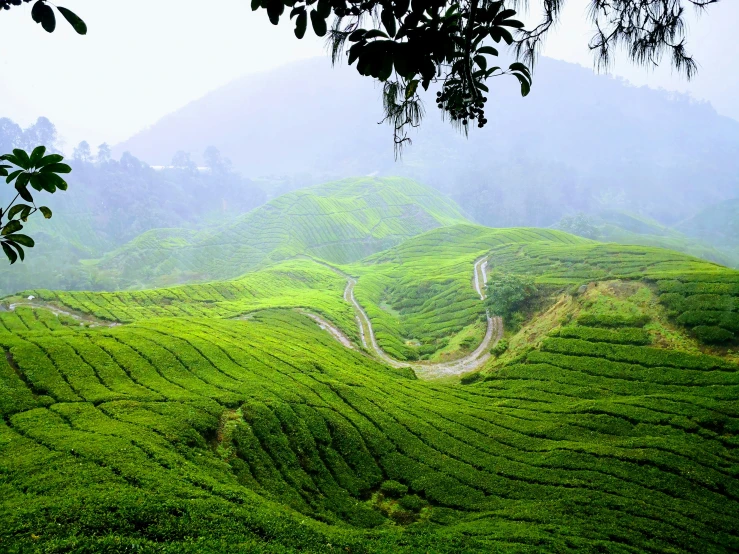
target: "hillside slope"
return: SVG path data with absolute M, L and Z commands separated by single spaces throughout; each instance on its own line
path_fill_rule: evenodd
M 164 284 L 193 280 L 222 279 L 235 277 L 253 268 L 300 254 L 308 255 L 335 263 L 347 263 L 388 248 L 408 238 L 437 227 L 466 222 L 465 218 L 454 203 L 437 192 L 407 179 L 397 178 L 355 178 L 312 187 L 281 196 L 219 228 L 197 234 L 167 230 L 152 230 L 94 263 L 97 271 L 118 279 L 122 286 Z M 178 241 L 161 241 L 162 235 L 178 234 Z
M 708 233 L 702 236 L 697 233 L 686 233 L 679 227 L 668 227 L 652 219 L 629 213 L 610 210 L 601 212 L 596 216 L 596 221 L 600 223 L 598 227 L 600 233 L 599 240 L 606 242 L 613 242 L 630 245 L 654 246 L 673 250 L 731 267 L 739 267 L 739 257 L 734 255 L 725 248 L 721 248 L 722 242 L 718 237 Z
M 488 255 L 494 268 L 533 275 L 543 284 L 579 290 L 580 282 L 620 280 L 617 303 L 583 295 L 582 311 L 546 335 L 468 386 L 415 380 L 345 346 L 303 314 L 273 307 L 319 306 L 322 314 L 346 328 L 353 323 L 350 305 L 341 299 L 345 280 L 321 263 L 304 259 L 285 262 L 232 281 L 126 293 L 37 293 L 108 319 L 127 313 L 130 325 L 91 328 L 37 306 L 0 313 L 0 448 L 0 522 L 0 550 L 211 553 L 298 552 L 413 553 L 602 551 L 613 552 L 736 552 L 739 545 L 735 522 L 739 519 L 739 366 L 725 350 L 708 354 L 684 332 L 695 312 L 730 315 L 717 326 L 736 324 L 739 272 L 661 249 L 597 244 L 561 233 L 525 229 L 496 231 L 465 225 L 434 230 L 367 261 L 358 282 L 407 267 L 410 279 L 401 286 L 421 294 L 428 288 L 421 282 L 435 255 L 452 295 L 402 308 L 420 315 L 429 305 L 466 309 L 454 283 L 480 253 Z M 669 306 L 678 323 L 660 331 L 653 317 Z M 444 321 L 427 321 L 429 333 L 444 327 Z
M 739 266 L 739 198 L 735 198 L 709 206 L 693 216 L 678 224 L 676 228 L 687 235 L 715 246 L 733 260 L 735 265 Z

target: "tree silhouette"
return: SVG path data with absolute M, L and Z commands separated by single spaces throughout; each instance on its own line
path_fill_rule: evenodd
M 543 40 L 559 20 L 566 0 L 252 0 L 252 9 L 265 9 L 270 20 L 276 26 L 289 8 L 289 18 L 295 20 L 295 34 L 299 40 L 305 35 L 309 19 L 314 34 L 326 37 L 334 64 L 344 59 L 362 75 L 382 82 L 385 119 L 393 128 L 396 148 L 409 141 L 408 129 L 419 125 L 425 115 L 418 88 L 428 89 L 433 82 L 439 85 L 436 102 L 443 115 L 465 132 L 475 120 L 480 128 L 487 124 L 486 108 L 489 79 L 510 74 L 519 81 L 522 95 L 527 95 L 532 84 L 530 71 Z M 700 11 L 719 0 L 590 0 L 589 18 L 596 32 L 588 47 L 596 53 L 598 66 L 608 66 L 617 48 L 623 47 L 636 64 L 657 65 L 668 52 L 673 66 L 689 78 L 695 73 L 697 65 L 685 48 L 685 8 L 691 5 Z M 540 22 L 528 30 L 516 17 L 517 9 L 538 4 L 544 15 Z M 518 60 L 506 69 L 495 64 L 500 42 L 511 47 Z

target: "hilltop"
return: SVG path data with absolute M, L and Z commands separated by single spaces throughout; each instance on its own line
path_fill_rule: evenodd
M 115 277 L 121 286 L 163 284 L 195 280 L 224 279 L 238 276 L 253 268 L 298 255 L 307 255 L 335 263 L 348 263 L 393 246 L 408 238 L 437 227 L 467 222 L 455 203 L 432 189 L 404 178 L 373 178 L 368 177 L 344 180 L 311 187 L 283 195 L 223 226 L 196 233 L 185 230 L 151 230 L 95 262 L 95 271 Z M 161 240 L 166 236 L 177 240 Z

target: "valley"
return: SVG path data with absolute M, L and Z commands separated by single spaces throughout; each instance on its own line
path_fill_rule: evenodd
M 739 548 L 735 523 L 739 517 L 739 358 L 737 354 L 739 271 L 661 248 L 598 243 L 559 231 L 526 228 L 496 229 L 450 220 L 363 258 L 321 259 L 309 250 L 266 263 L 234 278 L 160 288 L 111 292 L 28 290 L 5 298 L 0 317 L 0 432 L 1 550 L 12 551 L 313 552 L 533 552 L 567 550 L 729 552 Z M 513 322 L 489 312 L 486 296 L 501 274 L 524 274 L 536 282 L 536 301 Z

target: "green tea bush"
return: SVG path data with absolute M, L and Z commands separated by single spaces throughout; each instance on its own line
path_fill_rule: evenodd
M 408 487 L 402 483 L 392 480 L 386 480 L 380 487 L 380 492 L 389 497 L 394 498 L 399 498 L 404 495 L 408 492 Z
M 619 344 L 623 344 L 646 345 L 651 343 L 651 339 L 648 333 L 642 329 L 638 328 L 626 328 L 604 329 L 596 327 L 578 326 L 562 327 L 559 331 L 559 336 L 569 338 L 576 338 L 593 342 L 605 342 Z
M 490 349 L 490 353 L 494 356 L 498 357 L 507 351 L 509 344 L 507 339 L 501 339 Z
M 735 339 L 734 333 L 720 327 L 700 325 L 692 329 L 693 334 L 702 342 L 706 344 L 723 344 L 731 342 Z
M 422 498 L 414 494 L 402 496 L 398 502 L 401 507 L 409 511 L 414 512 L 418 512 L 427 504 Z

